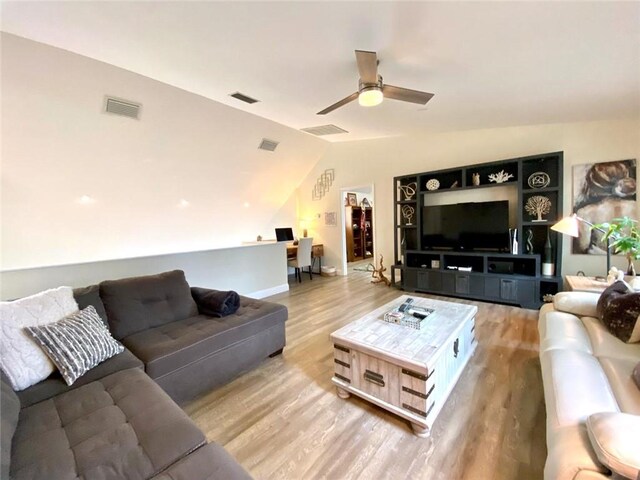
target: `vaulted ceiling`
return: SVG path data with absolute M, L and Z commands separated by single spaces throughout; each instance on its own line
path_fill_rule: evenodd
M 2 2 L 2 30 L 112 64 L 297 129 L 333 123 L 350 133 L 324 137 L 331 142 L 398 135 L 424 130 L 439 131 L 602 119 L 640 115 L 640 2 L 133 2 Z M 324 117 L 315 113 L 358 89 L 354 49 L 378 51 L 380 61 L 379 70 L 387 83 L 434 93 L 435 97 L 425 106 L 389 100 L 374 108 L 363 108 L 354 102 Z M 236 90 L 261 100 L 250 106 L 228 96 Z

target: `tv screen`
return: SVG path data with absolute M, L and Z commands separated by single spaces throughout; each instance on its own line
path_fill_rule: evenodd
M 509 204 L 507 200 L 487 202 L 466 203 L 432 206 L 424 206 L 422 214 L 423 249 L 470 250 L 509 251 Z

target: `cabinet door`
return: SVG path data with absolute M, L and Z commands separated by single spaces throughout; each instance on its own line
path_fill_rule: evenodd
M 403 284 L 403 288 L 409 291 L 415 291 L 417 287 L 417 274 L 418 272 L 414 269 L 408 268 L 404 267 L 406 268 L 402 272 Z
M 516 301 L 518 297 L 518 281 L 514 279 L 500 279 L 500 298 L 504 300 Z
M 455 293 L 455 274 L 448 272 L 442 272 L 441 276 L 442 280 L 442 292 L 451 294 Z
M 495 277 L 486 277 L 485 280 L 485 295 L 488 297 L 497 299 L 500 298 L 500 279 Z
M 476 296 L 485 296 L 485 277 L 477 276 L 473 276 L 469 276 L 469 294 Z
M 536 282 L 529 280 L 518 280 L 517 300 L 520 305 L 524 307 L 535 308 L 534 304 L 535 306 L 537 295 L 536 290 Z
M 469 294 L 469 275 L 459 274 L 455 274 L 455 293 L 460 294 Z
M 434 291 L 439 292 L 442 288 L 442 281 L 441 272 L 437 271 L 419 271 L 418 274 L 418 289 L 429 291 Z

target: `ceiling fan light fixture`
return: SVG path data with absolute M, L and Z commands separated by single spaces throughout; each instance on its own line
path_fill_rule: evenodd
M 382 103 L 384 97 L 382 90 L 379 86 L 375 85 L 376 86 L 365 87 L 359 91 L 358 101 L 360 106 L 369 107 L 376 106 Z

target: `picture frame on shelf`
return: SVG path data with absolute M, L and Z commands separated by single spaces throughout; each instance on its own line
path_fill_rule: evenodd
M 346 201 L 346 205 L 348 206 L 357 207 L 358 205 L 357 201 L 357 197 L 356 193 L 347 193 Z

